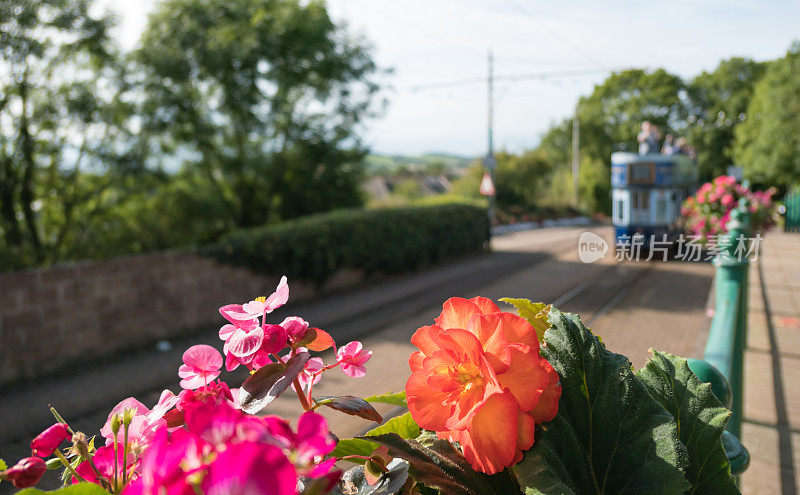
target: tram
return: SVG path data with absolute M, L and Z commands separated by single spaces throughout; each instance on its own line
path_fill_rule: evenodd
M 651 154 L 643 155 L 626 152 L 612 153 L 611 168 L 612 221 L 615 229 L 615 243 L 621 243 L 631 239 L 635 234 L 643 235 L 647 242 L 664 239 L 676 241 L 681 231 L 678 224 L 680 217 L 680 207 L 683 201 L 695 191 L 697 183 L 697 167 L 690 158 L 682 154 L 668 155 Z

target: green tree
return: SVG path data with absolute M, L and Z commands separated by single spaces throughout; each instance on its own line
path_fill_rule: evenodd
M 713 72 L 704 72 L 694 78 L 687 88 L 688 112 L 688 140 L 696 148 L 700 179 L 705 180 L 726 173 L 727 167 L 733 163 L 733 153 L 734 131 L 739 124 L 748 118 L 747 109 L 753 94 L 754 86 L 764 73 L 767 63 L 754 61 L 750 59 L 735 57 L 721 62 Z
M 6 0 L 0 4 L 0 51 L 5 62 L 0 70 L 0 250 L 11 265 L 57 260 L 61 257 L 75 224 L 92 211 L 84 209 L 104 183 L 95 184 L 94 190 L 84 190 L 81 175 L 85 169 L 100 171 L 114 164 L 135 163 L 135 149 L 126 125 L 124 104 L 115 83 L 119 67 L 107 33 L 113 22 L 109 16 L 99 17 L 90 15 L 90 0 Z
M 800 78 L 800 43 L 796 42 L 784 57 L 771 63 L 760 81 L 756 84 L 751 102 L 747 110 L 747 119 L 736 127 L 735 132 L 734 157 L 737 163 L 743 166 L 746 176 L 755 182 L 786 187 L 800 183 Z
M 358 188 L 362 172 L 361 162 L 365 152 L 357 135 L 363 120 L 373 114 L 378 86 L 373 79 L 377 72 L 368 47 L 331 20 L 322 1 L 274 0 L 165 0 L 152 15 L 135 58 L 144 74 L 141 85 L 145 99 L 142 112 L 144 133 L 152 138 L 149 144 L 160 153 L 168 153 L 201 176 L 226 203 L 228 226 L 250 226 L 338 207 L 358 205 L 362 202 Z
M 637 137 L 643 121 L 647 120 L 659 126 L 664 134 L 684 127 L 686 113 L 685 104 L 681 97 L 684 90 L 684 83 L 680 78 L 661 69 L 651 72 L 635 69 L 612 74 L 589 95 L 579 101 L 580 140 L 579 145 L 581 164 L 579 179 L 580 203 L 591 211 L 610 213 L 610 155 L 617 150 L 637 151 L 638 147 Z M 569 169 L 572 157 L 572 119 L 567 119 L 552 127 L 543 137 L 538 148 L 559 172 L 553 175 L 553 190 L 564 191 L 564 179 L 571 175 Z
M 495 185 L 497 205 L 502 208 L 513 206 L 521 207 L 533 211 L 539 204 L 543 196 L 547 194 L 547 189 L 552 171 L 552 165 L 541 151 L 530 150 L 517 155 L 503 150 L 495 155 L 497 166 L 495 172 Z M 484 173 L 483 161 L 477 160 L 470 167 L 465 175 L 454 184 L 454 191 L 467 196 L 480 197 L 479 186 Z
M 649 121 L 660 127 L 663 133 L 670 132 L 682 127 L 687 112 L 680 96 L 684 89 L 684 84 L 680 77 L 660 69 L 650 72 L 638 69 L 633 69 L 613 74 L 602 84 L 596 87 L 591 95 L 580 100 L 579 104 L 580 126 L 580 152 L 594 158 L 600 159 L 610 163 L 610 156 L 612 152 L 622 149 L 636 152 L 638 148 L 637 136 L 643 121 Z

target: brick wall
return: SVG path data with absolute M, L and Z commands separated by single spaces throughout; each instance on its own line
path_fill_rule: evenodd
M 184 252 L 164 252 L 108 260 L 79 262 L 4 274 L 0 274 L 0 385 L 21 378 L 29 378 L 55 370 L 86 355 L 104 354 L 158 339 L 166 339 L 202 325 L 220 324 L 220 317 L 214 310 L 224 304 L 246 301 L 275 287 L 280 277 L 258 275 L 243 269 L 221 265 L 215 261 Z M 292 281 L 292 300 L 307 298 L 313 293 L 312 287 Z

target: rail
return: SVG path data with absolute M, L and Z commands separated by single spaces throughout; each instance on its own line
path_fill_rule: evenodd
M 732 412 L 723 435 L 723 443 L 731 465 L 732 474 L 738 476 L 748 468 L 750 460 L 749 452 L 740 441 L 742 416 L 743 372 L 744 349 L 746 344 L 747 330 L 749 243 L 751 232 L 750 214 L 747 201 L 743 198 L 731 214 L 727 233 L 718 240 L 719 251 L 714 261 L 715 269 L 715 288 L 716 308 L 705 350 L 704 360 L 689 359 L 689 366 L 700 379 L 711 384 L 712 390 L 719 400 Z

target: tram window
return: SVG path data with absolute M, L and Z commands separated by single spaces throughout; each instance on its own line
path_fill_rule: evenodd
M 623 222 L 624 212 L 624 207 L 625 203 L 623 199 L 618 199 L 616 205 L 616 222 L 621 224 Z
M 659 197 L 656 202 L 656 218 L 660 221 L 667 221 L 668 217 L 667 210 L 667 203 L 666 198 Z

